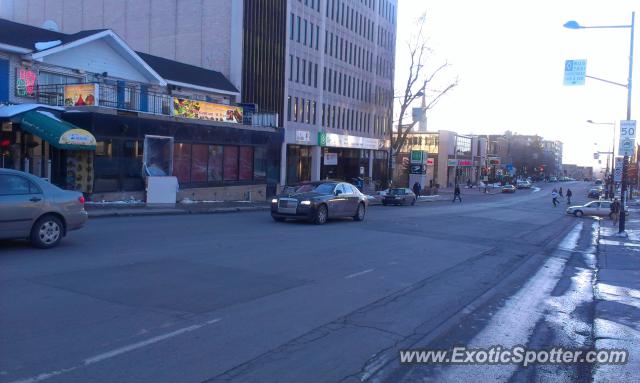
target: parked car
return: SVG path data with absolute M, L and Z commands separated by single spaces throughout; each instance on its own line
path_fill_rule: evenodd
M 407 188 L 391 188 L 385 196 L 384 196 L 382 201 L 383 205 L 401 205 L 399 204 L 408 205 L 406 204 L 414 205 L 417 199 L 417 198 L 413 191 Z
M 594 185 L 598 186 L 599 185 L 603 185 L 604 183 L 602 179 L 596 179 L 594 183 Z
M 508 184 L 506 185 L 505 185 L 501 188 L 501 192 L 504 193 L 514 193 L 516 192 L 516 188 L 514 185 Z
M 294 191 L 279 195 L 271 201 L 271 216 L 276 221 L 281 222 L 287 219 L 304 219 L 319 224 L 324 224 L 329 218 L 344 217 L 351 217 L 358 222 L 364 219 L 369 199 L 353 185 L 345 182 L 330 181 L 332 182 L 313 182 L 302 185 Z
M 588 198 L 599 199 L 603 193 L 603 190 L 600 188 L 591 188 L 588 193 Z
M 607 217 L 611 218 L 611 213 L 610 209 L 612 201 L 600 200 L 602 201 L 593 201 L 588 203 L 584 205 L 571 206 L 567 208 L 566 213 L 574 215 L 578 217 L 585 215 L 592 216 Z M 628 216 L 629 212 L 628 210 L 628 206 L 625 206 L 625 216 Z
M 27 173 L 8 169 L 0 169 L 0 210 L 2 214 L 0 218 L 0 239 L 28 239 L 36 246 L 42 248 L 52 248 L 59 244 L 60 240 L 70 231 L 81 228 L 87 221 L 88 215 L 84 208 L 85 199 L 80 192 L 63 190 L 45 180 Z
M 549 178 L 549 182 L 558 182 L 558 181 L 557 177 L 553 176 L 552 176 L 550 177 Z
M 517 188 L 520 189 L 526 189 L 531 188 L 532 185 L 531 184 L 529 181 L 517 181 Z

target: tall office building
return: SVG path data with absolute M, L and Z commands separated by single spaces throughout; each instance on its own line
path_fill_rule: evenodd
M 386 179 L 388 138 L 392 115 L 397 5 L 396 0 L 75 0 L 2 0 L 0 8 L 0 17 L 37 26 L 52 25 L 67 33 L 96 28 L 111 28 L 136 50 L 221 72 L 241 91 L 241 102 L 255 104 L 263 111 L 280 113 L 280 124 L 285 130 L 280 166 L 280 183 L 292 183 L 329 178 L 352 179 L 357 177 L 370 178 L 375 181 Z

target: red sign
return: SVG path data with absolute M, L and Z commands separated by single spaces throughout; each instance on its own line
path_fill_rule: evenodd
M 473 161 L 469 160 L 458 160 L 458 166 L 465 166 L 470 167 L 468 166 L 473 166 Z
M 427 161 L 427 166 L 433 166 L 434 164 L 434 158 L 428 158 Z
M 28 69 L 22 68 L 16 68 L 16 96 L 23 97 L 35 97 L 35 88 L 37 77 L 36 72 Z

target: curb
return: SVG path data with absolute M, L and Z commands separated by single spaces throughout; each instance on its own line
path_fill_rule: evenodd
M 130 211 L 112 211 L 101 213 L 89 212 L 89 219 L 103 218 L 124 217 L 147 216 L 179 215 L 200 214 L 217 214 L 241 212 L 263 211 L 270 210 L 270 207 L 230 207 L 228 208 L 221 208 L 199 211 L 183 210 L 179 209 L 167 210 L 151 210 L 136 212 Z

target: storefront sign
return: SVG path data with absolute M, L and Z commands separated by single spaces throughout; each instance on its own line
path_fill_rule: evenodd
M 92 106 L 98 104 L 98 84 L 76 84 L 72 85 L 66 85 L 64 88 L 64 92 L 65 106 Z
M 306 130 L 296 130 L 296 142 L 305 143 L 310 143 L 311 139 L 310 136 L 310 132 Z
M 37 76 L 36 72 L 29 69 L 23 68 L 16 68 L 16 96 L 23 97 L 35 97 L 35 89 Z
M 243 111 L 243 124 L 248 125 L 252 125 L 253 123 L 253 114 L 258 112 L 257 111 L 257 105 L 253 103 L 240 103 L 242 104 L 238 104 L 242 107 Z
M 243 124 L 243 109 L 242 107 L 219 104 L 174 97 L 173 100 L 173 116 L 196 119 L 217 121 L 231 123 Z
M 454 167 L 458 165 L 458 161 L 455 159 L 448 159 L 447 162 L 447 166 L 450 167 Z
M 469 160 L 458 160 L 458 166 L 469 167 L 473 166 L 473 161 Z
M 337 153 L 325 153 L 324 156 L 324 165 L 337 165 L 338 163 L 338 157 Z
M 429 166 L 433 166 L 435 162 L 433 158 L 428 158 L 426 163 L 428 167 Z
M 426 167 L 422 164 L 412 164 L 410 167 L 410 174 L 426 174 Z
M 500 163 L 500 158 L 493 157 L 495 158 L 489 158 L 489 164 L 492 165 L 500 165 L 501 161 Z
M 333 133 L 319 132 L 318 135 L 318 142 L 320 146 L 333 147 L 360 149 L 370 149 L 374 150 L 381 149 L 385 143 L 381 140 L 366 137 L 343 135 Z
M 411 152 L 411 164 L 424 164 L 429 154 L 425 151 L 413 150 Z
M 87 131 L 82 129 L 70 129 L 60 136 L 59 143 L 63 145 L 72 145 L 87 146 L 96 147 L 96 141 L 93 135 Z

